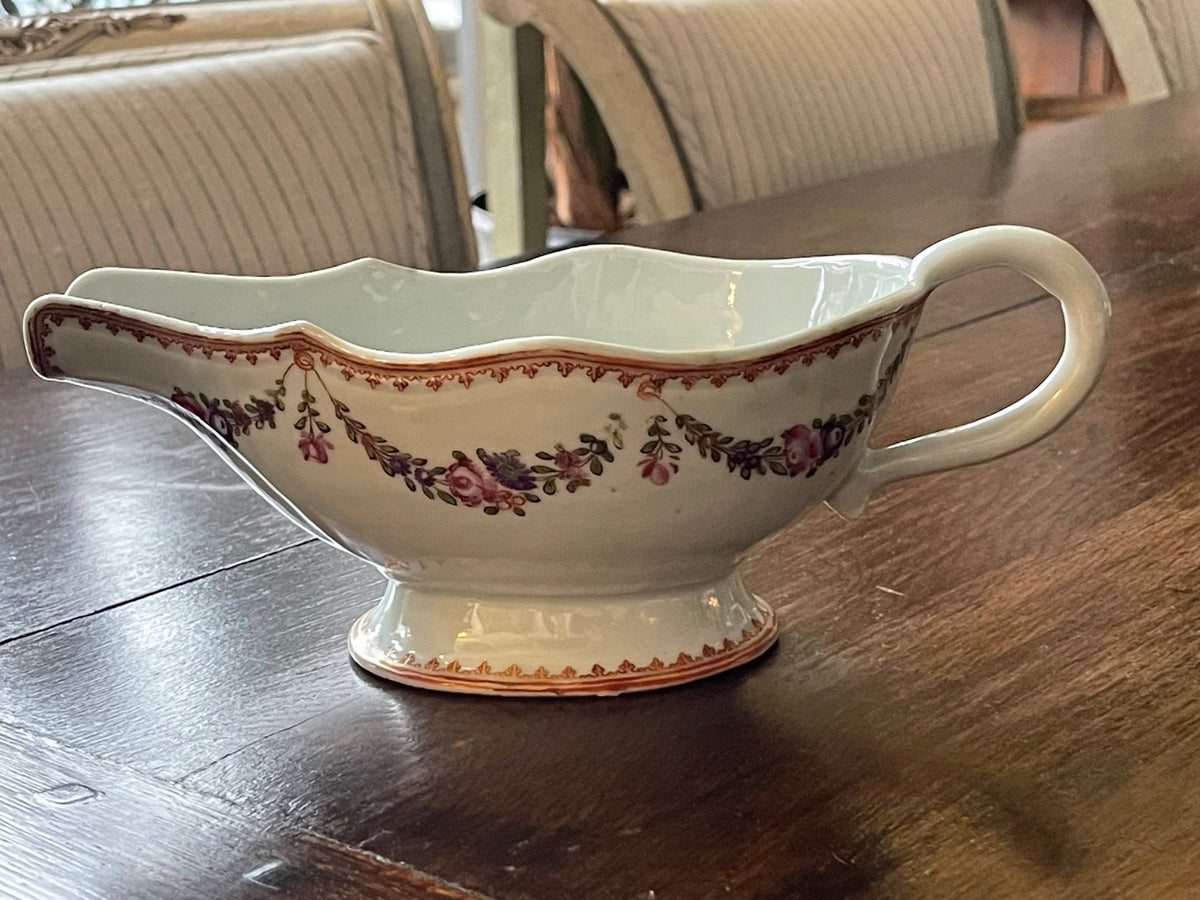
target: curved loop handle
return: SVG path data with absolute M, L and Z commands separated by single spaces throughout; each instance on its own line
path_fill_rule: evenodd
M 866 449 L 859 465 L 826 501 L 834 510 L 847 517 L 859 516 L 873 491 L 894 481 L 991 460 L 1031 444 L 1054 430 L 1081 404 L 1099 377 L 1108 345 L 1110 309 L 1108 295 L 1097 273 L 1073 246 L 1047 232 L 1019 226 L 988 226 L 947 238 L 924 251 L 913 260 L 909 278 L 924 293 L 942 283 L 980 269 L 999 266 L 1010 267 L 1028 276 L 1059 301 L 1065 322 L 1065 340 L 1062 355 L 1048 377 L 1026 397 L 993 414 L 967 424 L 913 438 L 881 449 Z

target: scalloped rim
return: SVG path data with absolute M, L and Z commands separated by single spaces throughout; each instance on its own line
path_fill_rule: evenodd
M 706 362 L 655 359 L 652 355 L 622 356 L 553 345 L 544 348 L 522 344 L 518 349 L 493 352 L 500 344 L 483 345 L 476 356 L 369 354 L 341 340 L 326 341 L 327 333 L 307 322 L 242 333 L 181 323 L 168 317 L 140 313 L 111 304 L 49 294 L 27 309 L 25 319 L 27 352 L 33 369 L 44 378 L 70 378 L 54 362 L 55 350 L 47 343 L 53 329 L 74 318 L 85 331 L 100 324 L 114 335 L 125 331 L 139 342 L 153 339 L 165 349 L 178 345 L 187 355 L 222 356 L 231 362 L 243 357 L 253 366 L 261 355 L 279 360 L 285 352 L 312 354 L 325 366 L 336 367 L 347 380 L 362 376 L 373 388 L 384 381 L 401 390 L 416 382 L 435 390 L 453 380 L 467 387 L 479 376 L 488 376 L 501 383 L 515 370 L 532 378 L 541 370 L 552 369 L 565 376 L 580 369 L 594 381 L 614 372 L 624 387 L 638 381 L 680 381 L 686 389 L 703 380 L 718 386 L 735 376 L 751 382 L 768 370 L 781 374 L 797 362 L 810 366 L 818 356 L 835 357 L 842 348 L 881 338 L 885 329 L 905 326 L 922 312 L 924 296 L 845 329 L 775 349 L 748 359 L 724 357 Z
M 594 245 L 567 249 L 500 268 L 464 273 L 440 273 L 410 268 L 368 257 L 313 272 L 282 276 L 236 276 L 105 267 L 78 275 L 64 293 L 46 294 L 32 302 L 25 314 L 27 335 L 31 318 L 49 304 L 64 304 L 121 314 L 151 325 L 231 343 L 254 345 L 279 342 L 298 333 L 333 353 L 391 368 L 471 366 L 478 359 L 512 354 L 581 356 L 598 361 L 620 362 L 635 359 L 648 365 L 687 368 L 750 362 L 806 345 L 890 316 L 923 300 L 930 290 L 913 281 L 911 258 L 880 254 L 854 254 L 762 260 L 741 260 L 699 256 L 624 245 Z M 254 329 L 229 329 L 204 326 L 178 318 L 78 296 L 75 292 L 95 273 L 146 272 L 156 276 L 211 280 L 293 282 L 324 279 L 335 273 L 367 266 L 390 268 L 430 281 L 500 278 L 526 271 L 570 266 L 577 256 L 602 255 L 673 260 L 707 268 L 779 267 L 856 260 L 886 261 L 907 268 L 910 277 L 902 287 L 851 312 L 821 325 L 741 347 L 700 350 L 656 350 L 580 338 L 550 335 L 506 339 L 427 353 L 401 353 L 376 350 L 346 340 L 307 320 L 294 320 Z

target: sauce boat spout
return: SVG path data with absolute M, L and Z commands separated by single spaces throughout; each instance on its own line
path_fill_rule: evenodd
M 202 345 L 204 335 L 196 334 L 197 345 L 182 344 L 184 352 L 173 356 L 139 353 L 135 348 L 166 348 L 181 335 L 175 322 L 110 303 L 64 294 L 43 295 L 27 308 L 24 319 L 26 349 L 33 370 L 44 379 L 70 382 L 123 395 L 160 407 L 184 423 L 274 508 L 299 527 L 338 548 L 353 552 L 282 492 L 240 451 L 236 440 L 230 440 L 240 415 L 251 415 L 248 409 L 225 407 L 203 394 L 188 397 L 177 385 L 193 380 L 212 381 L 195 373 L 219 366 L 224 358 Z

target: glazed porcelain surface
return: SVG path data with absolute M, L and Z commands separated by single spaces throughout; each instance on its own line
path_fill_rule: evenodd
M 736 566 L 748 549 L 823 500 L 846 515 L 858 515 L 872 491 L 896 479 L 983 461 L 1026 445 L 1056 427 L 1081 402 L 1099 374 L 1107 338 L 1108 300 L 1096 274 L 1068 244 L 1031 229 L 997 226 L 949 238 L 914 259 L 868 255 L 768 261 L 715 260 L 623 247 L 583 247 L 491 272 L 434 275 L 368 259 L 297 277 L 257 278 L 114 269 L 86 272 L 64 293 L 38 298 L 25 314 L 30 362 L 40 375 L 120 392 L 159 405 L 185 421 L 263 496 L 307 530 L 379 568 L 388 580 L 383 599 L 350 629 L 350 653 L 361 665 L 389 679 L 440 689 L 519 694 L 601 694 L 678 684 L 752 660 L 773 644 L 777 627 L 770 607 L 744 587 Z M 1061 361 L 1040 388 L 1007 409 L 977 422 L 878 450 L 867 439 L 895 387 L 927 294 L 942 281 L 987 265 L 1013 265 L 1062 301 L 1067 337 Z

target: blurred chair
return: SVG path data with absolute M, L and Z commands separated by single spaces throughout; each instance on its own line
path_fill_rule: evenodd
M 482 0 L 489 13 L 507 25 L 532 24 L 563 52 L 590 94 L 610 134 L 635 196 L 640 221 L 651 221 L 775 193 L 1014 135 L 1023 125 L 1005 31 L 1003 0 L 542 0 Z
M 54 28 L 32 37 L 18 54 L 12 30 L 0 34 L 8 49 L 0 76 L 0 366 L 23 365 L 19 319 L 26 304 L 41 293 L 64 289 L 76 274 L 98 265 L 117 265 L 246 274 L 282 274 L 313 270 L 367 255 L 428 269 L 465 270 L 475 266 L 475 248 L 452 117 L 419 0 L 396 2 L 384 19 L 382 6 L 357 5 L 377 18 L 347 19 L 350 4 L 334 0 L 333 25 L 371 25 L 331 31 L 293 27 L 250 15 L 284 5 L 251 1 L 136 10 L 126 15 L 184 16 L 160 27 Z M 71 55 L 54 54 L 73 33 Z
M 1088 0 L 1109 44 L 1131 102 L 1143 102 L 1162 98 L 1172 93 L 1200 89 L 1200 4 L 1193 0 Z

